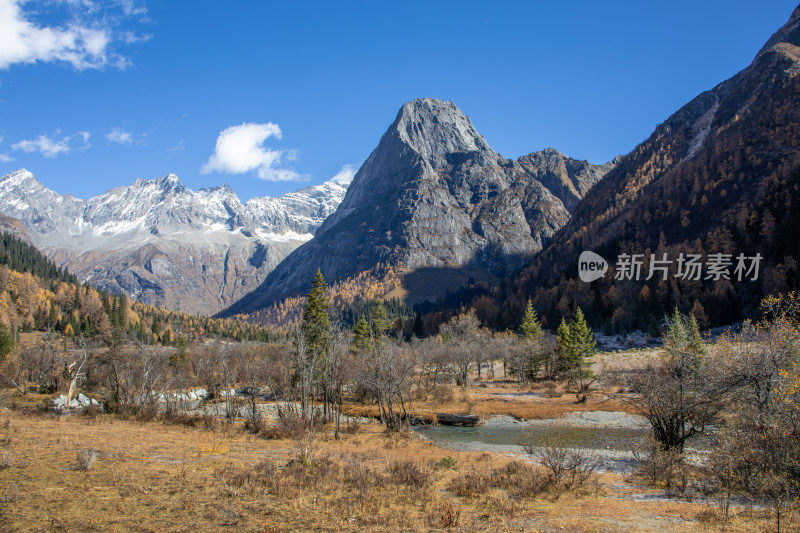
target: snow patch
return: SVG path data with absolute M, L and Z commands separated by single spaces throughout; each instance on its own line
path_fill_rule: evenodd
M 302 234 L 289 230 L 283 233 L 275 233 L 267 231 L 263 229 L 258 229 L 254 231 L 260 239 L 275 242 L 280 242 L 301 241 L 305 242 L 313 238 L 313 234 L 309 233 Z

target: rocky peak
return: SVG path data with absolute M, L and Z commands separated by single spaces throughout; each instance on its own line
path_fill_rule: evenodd
M 239 202 L 238 197 L 228 184 L 224 184 L 219 186 L 204 188 L 198 190 L 197 193 L 203 196 L 224 201 L 234 201 Z
M 447 154 L 468 153 L 486 151 L 493 152 L 484 139 L 476 130 L 467 116 L 452 102 L 429 98 L 416 99 L 403 105 L 389 131 L 390 135 L 396 132 L 400 141 L 404 143 L 436 168 L 447 166 Z
M 7 185 L 12 185 L 19 184 L 28 179 L 35 179 L 33 175 L 28 171 L 24 167 L 8 174 L 2 178 L 2 182 Z
M 573 209 L 592 186 L 601 179 L 604 174 L 614 166 L 616 160 L 602 165 L 593 165 L 586 161 L 575 160 L 566 156 L 554 148 L 548 148 L 521 157 L 511 166 L 515 169 L 518 164 L 523 170 L 522 179 L 529 179 L 533 177 L 558 197 L 569 210 Z
M 452 102 L 429 98 L 411 100 L 402 106 L 395 119 L 365 163 L 355 175 L 344 199 L 337 211 L 327 219 L 320 229 L 321 233 L 362 206 L 375 204 L 378 198 L 388 202 L 409 187 L 411 181 L 424 182 L 428 188 L 442 186 L 465 193 L 457 195 L 461 204 L 475 195 L 485 195 L 486 184 L 490 182 L 489 190 L 505 189 L 503 173 L 497 164 L 505 160 L 490 148 L 465 114 Z M 474 172 L 475 167 L 485 168 L 493 167 L 491 172 Z M 438 183 L 447 176 L 447 183 Z
M 30 172 L 23 168 L 8 174 L 2 178 L 0 178 L 0 183 L 2 183 L 4 189 L 18 187 L 28 191 L 34 191 L 44 187 Z
M 154 184 L 156 189 L 161 190 L 165 192 L 170 191 L 180 192 L 186 189 L 180 180 L 175 174 L 168 174 L 167 176 L 158 178 L 156 179 Z
M 526 262 L 570 217 L 565 202 L 575 203 L 608 169 L 575 161 L 553 150 L 527 164 L 504 159 L 488 146 L 466 115 L 451 102 L 427 98 L 405 103 L 372 153 L 358 171 L 337 211 L 326 219 L 311 241 L 297 249 L 273 271 L 258 289 L 225 312 L 251 312 L 286 298 L 304 294 L 316 268 L 320 267 L 329 283 L 355 277 L 383 263 L 409 273 L 409 300 L 433 299 L 469 279 L 486 279 L 511 271 Z M 551 190 L 540 180 L 548 180 L 556 190 Z
M 137 178 L 131 188 L 137 190 L 152 190 L 160 192 L 174 191 L 179 192 L 185 190 L 185 187 L 178 177 L 177 175 L 170 173 L 165 176 L 153 179 L 145 179 Z
M 775 49 L 778 44 L 783 43 L 796 46 L 800 46 L 800 7 L 796 7 L 787 23 L 771 36 L 771 37 L 760 50 L 756 57 L 762 56 L 766 53 L 774 50 L 781 51 L 780 48 Z

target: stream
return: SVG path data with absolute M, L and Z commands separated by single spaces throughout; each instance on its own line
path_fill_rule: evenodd
M 601 413 L 604 423 L 585 423 L 593 417 L 598 417 L 596 413 L 574 414 L 562 419 L 542 420 L 520 423 L 498 423 L 493 421 L 473 427 L 464 427 L 440 425 L 414 428 L 416 432 L 432 441 L 441 447 L 461 451 L 512 453 L 525 453 L 522 445 L 523 435 L 532 436 L 534 446 L 543 446 L 549 441 L 555 441 L 569 448 L 583 450 L 597 458 L 601 470 L 612 471 L 624 471 L 630 469 L 635 463 L 633 451 L 649 433 L 649 427 L 622 413 Z M 701 452 L 709 448 L 706 439 L 693 439 L 687 442 L 687 452 Z M 622 420 L 614 420 L 622 415 Z
M 561 442 L 569 447 L 591 450 L 606 450 L 618 452 L 630 452 L 647 433 L 645 429 L 582 427 L 556 427 L 544 425 L 512 424 L 488 424 L 474 427 L 434 426 L 417 428 L 416 431 L 443 447 L 463 451 L 523 452 L 521 441 L 524 433 L 532 434 L 535 445 L 543 445 L 549 438 Z

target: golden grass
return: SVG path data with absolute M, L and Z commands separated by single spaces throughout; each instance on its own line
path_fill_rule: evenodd
M 378 424 L 367 424 L 360 433 L 334 440 L 329 430 L 321 433 L 312 445 L 314 467 L 298 464 L 298 443 L 291 440 L 262 440 L 226 424 L 213 429 L 196 429 L 151 422 L 143 423 L 102 415 L 96 417 L 32 415 L 0 410 L 0 442 L 11 459 L 11 466 L 0 470 L 0 530 L 7 531 L 329 531 L 658 531 L 722 531 L 722 524 L 697 519 L 710 514 L 706 505 L 669 501 L 634 501 L 627 496 L 649 490 L 627 485 L 619 474 L 601 474 L 596 495 L 547 494 L 534 498 L 513 499 L 511 492 L 496 487 L 474 496 L 458 497 L 446 489 L 457 476 L 504 467 L 512 458 L 499 454 L 455 452 L 438 448 L 430 442 L 405 434 L 387 436 Z M 429 482 L 418 487 L 392 480 L 392 465 L 410 460 Z M 724 531 L 754 531 L 768 527 L 762 519 L 741 515 L 724 525 Z M 97 462 L 86 473 L 74 469 L 78 450 L 97 448 Z M 439 468 L 439 461 L 447 455 L 456 461 L 455 468 Z

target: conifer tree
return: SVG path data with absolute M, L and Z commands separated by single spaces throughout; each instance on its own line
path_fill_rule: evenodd
M 520 335 L 527 340 L 536 340 L 542 333 L 542 329 L 538 319 L 537 313 L 533 307 L 532 301 L 528 299 L 527 306 L 519 328 Z
M 542 356 L 538 340 L 542 337 L 543 332 L 531 300 L 528 300 L 526 309 L 521 322 L 518 328 L 518 332 L 521 341 L 519 345 L 521 352 L 519 353 L 520 357 L 515 359 L 514 371 L 519 374 L 520 382 L 525 383 L 527 379 L 535 379 L 539 371 L 542 361 Z
M 588 327 L 581 309 L 579 307 L 572 322 L 570 323 L 569 328 L 571 339 L 571 364 L 574 366 L 588 365 L 592 356 L 596 353 L 596 346 L 591 329 Z
M 558 350 L 561 366 L 566 367 L 568 362 L 571 357 L 572 347 L 572 338 L 569 325 L 563 317 L 557 330 L 557 336 Z
M 161 331 L 161 322 L 159 317 L 156 313 L 153 318 L 153 319 L 151 327 L 151 332 L 157 337 L 160 335 Z
M 589 367 L 592 357 L 596 352 L 596 344 L 591 330 L 586 323 L 582 310 L 578 308 L 575 316 L 569 324 L 562 320 L 557 333 L 560 357 L 570 381 L 577 386 L 577 396 L 579 401 L 585 401 L 589 382 L 593 375 Z
M 312 389 L 317 386 L 322 387 L 323 407 L 326 418 L 330 392 L 328 385 L 328 362 L 327 358 L 331 327 L 331 322 L 328 312 L 330 306 L 327 293 L 328 288 L 320 269 L 318 268 L 310 290 L 308 294 L 302 320 L 300 327 L 301 339 L 298 339 L 296 357 L 296 370 L 301 391 L 301 412 L 304 419 L 309 415 L 308 406 L 309 400 L 312 396 Z
M 320 269 L 318 268 L 309 293 L 307 296 L 306 306 L 304 310 L 301 328 L 304 334 L 307 345 L 312 349 L 318 350 L 319 353 L 324 352 L 328 335 L 330 331 L 331 323 L 328 313 L 330 306 L 327 293 L 328 288 Z
M 412 334 L 418 338 L 422 338 L 424 334 L 424 323 L 421 315 L 418 311 L 415 316 L 412 328 Z
M 698 324 L 694 315 L 690 315 L 689 321 L 690 341 L 690 347 L 693 353 L 697 354 L 698 356 L 702 356 L 706 354 L 705 344 L 700 333 Z
M 379 348 L 382 346 L 385 335 L 390 326 L 390 323 L 387 316 L 387 312 L 383 300 L 378 299 L 370 310 L 370 327 L 372 335 L 372 341 L 375 348 Z
M 14 346 L 14 337 L 12 333 L 6 325 L 0 323 L 0 362 L 13 350 Z
M 117 315 L 116 319 L 118 327 L 122 328 L 123 330 L 127 329 L 127 298 L 124 292 L 120 294 L 117 305 Z
M 354 337 L 351 346 L 351 350 L 356 353 L 363 353 L 370 349 L 371 343 L 370 333 L 370 328 L 365 318 L 362 317 L 357 323 L 353 331 Z
M 57 312 L 54 304 L 51 300 L 49 308 L 48 323 L 49 329 L 56 329 L 57 317 Z

